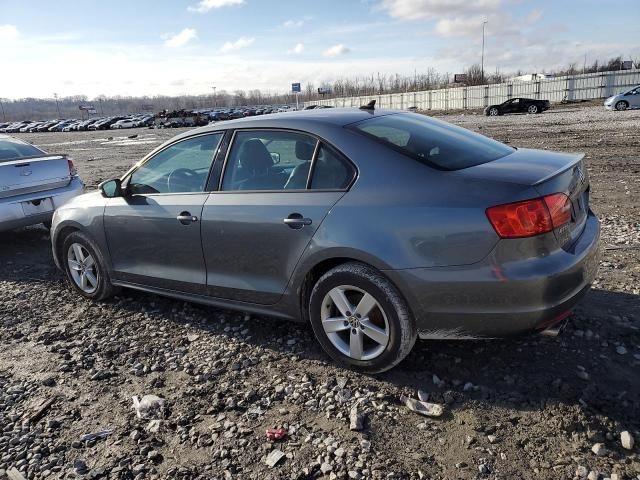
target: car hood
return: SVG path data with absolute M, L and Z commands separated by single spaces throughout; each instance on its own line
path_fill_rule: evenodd
M 512 153 L 496 160 L 458 171 L 462 175 L 492 181 L 512 183 L 528 186 L 536 186 L 576 163 L 583 158 L 584 154 L 569 154 L 557 152 L 531 149 L 517 149 Z

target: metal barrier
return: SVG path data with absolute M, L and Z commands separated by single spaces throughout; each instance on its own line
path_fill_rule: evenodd
M 640 85 L 640 69 L 583 74 L 543 79 L 535 81 L 518 81 L 496 84 L 466 87 L 456 87 L 425 91 L 335 98 L 304 102 L 304 105 L 328 105 L 336 107 L 357 107 L 376 99 L 378 108 L 407 109 L 414 107 L 425 110 L 475 109 L 501 103 L 511 98 L 524 97 L 549 100 L 554 103 L 604 98 L 611 96 L 636 85 Z

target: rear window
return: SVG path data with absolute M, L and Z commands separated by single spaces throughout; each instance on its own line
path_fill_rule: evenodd
M 5 161 L 18 159 L 26 157 L 42 155 L 44 152 L 29 144 L 10 138 L 0 138 L 0 162 Z
M 513 152 L 513 148 L 481 135 L 459 127 L 418 114 L 393 114 L 379 117 L 375 117 L 353 124 L 349 128 L 356 130 L 418 161 L 441 170 L 458 170 L 486 163 L 508 155 Z

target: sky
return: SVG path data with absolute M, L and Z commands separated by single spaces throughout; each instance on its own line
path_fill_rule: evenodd
M 0 0 L 0 98 L 52 97 L 54 92 L 60 95 L 115 96 L 211 94 L 213 90 L 259 89 L 272 92 L 286 92 L 294 81 L 317 86 L 341 77 L 355 77 L 380 73 L 401 74 L 426 73 L 430 67 L 442 73 L 461 73 L 468 65 L 480 62 L 482 49 L 482 23 L 487 20 L 485 40 L 485 72 L 538 72 L 575 64 L 622 55 L 626 58 L 640 58 L 640 11 L 637 0 L 201 0 L 83 0 L 31 1 Z

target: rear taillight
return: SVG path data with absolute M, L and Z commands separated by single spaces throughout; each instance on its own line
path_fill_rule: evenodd
M 69 172 L 71 176 L 75 176 L 77 175 L 77 171 L 72 159 L 66 159 L 68 160 L 68 164 Z
M 493 227 L 501 238 L 524 238 L 547 233 L 569 222 L 571 218 L 571 203 L 569 197 L 562 193 L 556 193 L 544 197 L 487 208 L 486 213 Z

